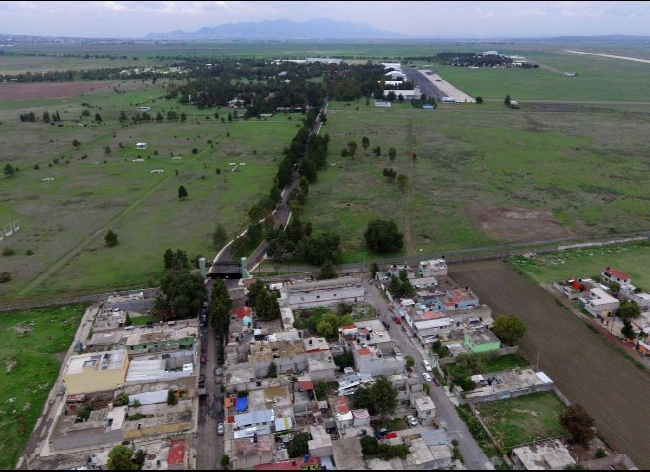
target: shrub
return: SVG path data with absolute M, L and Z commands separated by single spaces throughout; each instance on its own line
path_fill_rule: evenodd
M 607 456 L 607 452 L 601 447 L 599 447 L 596 451 L 596 457 L 600 459 L 605 457 Z
M 13 248 L 9 247 L 5 247 L 2 252 L 3 257 L 4 256 L 8 256 L 15 255 L 16 253 L 16 252 Z
M 362 449 L 362 453 L 365 455 L 372 455 L 377 454 L 378 444 L 378 440 L 373 436 L 367 435 L 362 437 L 360 441 Z
M 12 278 L 10 272 L 1 272 L 0 275 L 0 283 L 4 283 L 9 282 Z

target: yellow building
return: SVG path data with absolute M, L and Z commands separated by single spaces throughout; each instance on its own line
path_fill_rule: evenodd
M 119 385 L 124 383 L 129 364 L 129 358 L 124 350 L 117 350 L 105 352 L 84 354 L 70 357 L 64 373 L 64 381 L 69 396 L 70 395 L 111 390 L 115 389 Z

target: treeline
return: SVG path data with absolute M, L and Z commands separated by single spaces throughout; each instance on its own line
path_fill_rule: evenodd
M 101 68 L 99 69 L 34 72 L 28 72 L 17 74 L 0 74 L 0 82 L 17 82 L 21 83 L 38 82 L 55 82 L 85 80 L 100 80 L 125 79 L 120 73 L 125 68 Z M 125 78 L 132 79 L 156 79 L 164 77 L 170 79 L 179 78 L 185 78 L 185 75 L 181 73 L 164 73 L 153 71 L 133 73 L 131 68 L 131 74 Z
M 382 87 L 378 82 L 384 78 L 384 66 L 369 62 L 363 65 L 355 65 L 339 64 L 340 68 L 326 75 L 324 81 L 325 88 L 329 97 L 335 100 L 349 101 L 364 96 L 368 97 L 374 93 L 379 93 L 379 96 L 383 95 Z

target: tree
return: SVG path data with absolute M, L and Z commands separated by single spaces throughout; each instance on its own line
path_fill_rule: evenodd
M 164 117 L 160 111 L 156 113 L 156 121 L 158 122 L 162 122 L 164 119 Z
M 123 122 L 128 121 L 128 119 L 126 113 L 123 111 L 120 112 L 119 122 Z
M 511 102 L 511 98 L 509 94 L 505 97 L 505 98 L 504 102 L 505 106 L 509 107 Z
M 257 297 L 261 291 L 265 289 L 265 286 L 261 279 L 256 279 L 254 283 L 248 288 L 248 296 L 249 306 L 255 307 L 256 303 Z
M 373 151 L 376 157 L 379 157 L 381 154 L 381 149 L 379 145 L 375 147 Z
M 0 272 L 0 283 L 5 283 L 11 281 L 12 279 L 11 273 L 9 272 L 3 271 L 5 272 Z
M 374 280 L 375 277 L 379 270 L 379 266 L 378 266 L 377 262 L 373 262 L 370 267 L 371 275 Z
M 404 174 L 400 174 L 397 178 L 397 180 L 400 191 L 404 192 L 406 189 L 408 185 L 408 178 L 409 177 Z
M 224 470 L 228 470 L 230 461 L 230 459 L 229 455 L 224 453 L 222 456 L 221 461 L 221 465 Z
M 288 453 L 290 458 L 302 457 L 309 452 L 308 447 L 309 435 L 303 432 L 299 432 L 294 435 L 293 439 L 289 443 L 288 448 Z
M 187 115 L 184 112 L 183 113 L 182 112 L 180 116 L 180 120 L 183 124 L 187 119 Z
M 574 443 L 582 445 L 586 447 L 595 436 L 595 432 L 593 428 L 595 421 L 580 404 L 575 404 L 568 407 L 566 411 L 559 416 L 559 421 L 561 425 L 571 437 L 571 438 Z
M 366 152 L 370 144 L 369 138 L 365 136 L 362 139 L 362 146 L 364 150 L 364 152 Z
M 158 295 L 154 300 L 150 313 L 154 321 L 166 321 L 168 317 L 170 309 L 168 304 L 164 298 Z
M 271 362 L 268 369 L 267 376 L 265 377 L 270 378 L 277 378 L 277 365 L 273 362 Z
M 181 185 L 178 190 L 178 198 L 182 200 L 183 200 L 188 197 L 188 192 L 185 187 Z
M 213 246 L 215 250 L 220 250 L 226 243 L 228 238 L 225 230 L 221 223 L 218 223 L 212 236 Z
M 333 265 L 330 260 L 327 260 L 323 266 L 321 268 L 320 273 L 320 277 L 318 277 L 322 280 L 333 279 L 338 277 L 337 273 Z
M 228 122 L 232 122 L 232 120 L 233 118 L 231 113 L 228 113 L 228 118 L 227 116 Z
M 325 338 L 329 338 L 333 337 L 336 331 L 336 328 L 331 325 L 331 324 L 324 320 L 321 320 L 317 325 L 316 330 L 319 335 Z
M 625 339 L 628 339 L 633 340 L 636 336 L 636 334 L 632 326 L 631 322 L 629 318 L 624 318 L 624 325 L 622 329 L 621 328 L 621 333 Z
M 365 435 L 360 440 L 363 455 L 373 455 L 377 454 L 378 444 L 378 440 L 372 435 Z
M 81 144 L 81 142 L 76 139 L 75 138 L 72 142 L 73 146 L 75 147 L 79 147 Z
M 115 233 L 111 230 L 109 230 L 107 234 L 105 236 L 105 242 L 108 247 L 113 247 L 117 245 L 118 243 L 118 237 L 116 233 Z
M 175 391 L 172 389 L 168 389 L 167 403 L 169 406 L 173 406 L 177 404 L 178 402 L 177 396 Z
M 395 413 L 398 403 L 397 394 L 398 394 L 396 389 L 390 381 L 383 375 L 377 377 L 377 381 L 370 387 L 370 396 L 377 411 L 380 414 L 384 417 L 387 417 Z
M 370 221 L 364 234 L 365 241 L 370 250 L 376 253 L 382 253 L 395 251 L 403 248 L 403 239 L 404 235 L 398 231 L 396 223 L 392 220 L 385 220 L 378 219 Z
M 139 470 L 142 468 L 132 460 L 133 456 L 133 450 L 127 446 L 123 445 L 118 445 L 109 452 L 107 466 L 109 470 Z
M 102 123 L 103 121 L 103 120 L 100 114 L 98 113 L 96 113 L 95 117 L 95 121 L 98 123 Z
M 340 247 L 340 236 L 332 232 L 324 232 L 317 235 L 307 238 L 300 242 L 297 252 L 298 258 L 315 265 L 323 265 L 327 260 L 336 261 L 340 254 L 339 245 Z
M 307 222 L 304 227 L 304 232 L 305 236 L 309 237 L 312 235 L 313 229 L 312 224 L 311 222 Z
M 108 146 L 106 146 L 104 150 L 105 155 L 110 155 L 111 153 L 112 152 L 110 147 Z
M 482 96 L 477 96 L 475 100 L 477 104 L 482 104 L 483 102 L 484 101 Z
M 352 140 L 350 141 L 347 143 L 349 154 L 351 157 L 354 157 L 358 146 L 356 142 L 357 141 Z
M 628 300 L 621 303 L 617 311 L 617 315 L 624 320 L 629 319 L 637 318 L 641 313 L 639 305 L 632 300 Z
M 408 354 L 405 358 L 406 362 L 406 367 L 411 369 L 414 367 L 415 363 L 415 361 L 413 357 L 409 355 Z
M 370 390 L 367 388 L 362 386 L 357 389 L 353 396 L 353 403 L 355 408 L 360 409 L 368 409 L 371 414 L 375 414 L 375 408 L 371 397 Z
M 130 315 L 127 311 L 125 318 L 124 325 L 126 327 L 134 325 L 131 319 Z
M 396 149 L 392 147 L 389 150 L 389 157 L 391 161 L 394 161 L 396 158 Z
M 503 342 L 509 345 L 514 346 L 522 338 L 526 331 L 526 325 L 516 316 L 499 315 L 495 320 L 491 328 L 495 335 Z
M 281 314 L 278 299 L 267 290 L 264 287 L 259 293 L 256 298 L 255 307 L 255 313 L 258 318 L 263 321 L 270 321 L 281 318 Z
M 202 307 L 203 302 L 206 292 L 204 281 L 200 274 L 192 274 L 186 269 L 184 270 L 168 270 L 163 276 L 161 282 L 161 288 L 170 311 L 176 318 L 186 319 L 196 315 Z
M 10 164 L 6 164 L 4 167 L 3 171 L 6 176 L 11 178 L 12 177 L 14 176 L 16 169 Z

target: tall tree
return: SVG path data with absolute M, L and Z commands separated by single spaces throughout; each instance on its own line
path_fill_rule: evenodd
M 378 262 L 373 262 L 370 267 L 371 275 L 372 278 L 374 279 L 379 271 L 379 267 L 377 263 Z
M 323 266 L 321 268 L 320 273 L 320 277 L 318 277 L 322 280 L 333 279 L 338 277 L 337 273 L 333 265 L 330 260 L 327 260 Z
M 503 342 L 509 345 L 514 346 L 522 338 L 526 331 L 526 325 L 516 316 L 499 315 L 494 321 L 491 328 L 495 335 Z
M 358 146 L 356 142 L 357 141 L 352 140 L 350 141 L 347 143 L 349 154 L 351 157 L 354 157 Z
M 133 451 L 130 447 L 123 445 L 118 445 L 109 452 L 108 457 L 107 468 L 110 470 L 140 470 L 142 466 L 140 466 L 132 460 L 133 456 Z
M 408 185 L 408 178 L 405 174 L 401 174 L 397 177 L 397 181 L 400 191 L 404 192 L 406 189 Z
M 206 290 L 203 278 L 198 274 L 192 274 L 186 270 L 168 270 L 163 276 L 161 282 L 161 288 L 168 304 L 171 312 L 176 318 L 185 319 L 196 315 L 201 309 Z
M 370 141 L 368 137 L 364 136 L 362 139 L 362 146 L 364 150 L 365 153 L 370 145 Z
M 617 315 L 624 320 L 628 320 L 639 317 L 641 312 L 638 304 L 631 300 L 628 300 L 621 303 L 617 311 Z
M 4 167 L 3 171 L 6 176 L 9 177 L 13 177 L 15 173 L 16 169 L 10 164 L 6 164 Z
M 258 318 L 263 321 L 270 321 L 281 318 L 281 314 L 278 299 L 272 294 L 264 288 L 259 293 L 256 298 L 255 309 L 255 313 Z
M 178 198 L 182 200 L 183 200 L 188 197 L 188 192 L 185 187 L 181 185 L 178 190 Z
M 396 223 L 392 220 L 385 220 L 378 219 L 370 221 L 364 234 L 365 241 L 368 247 L 371 251 L 378 253 L 390 252 L 398 250 L 402 248 L 404 235 L 398 231 Z
M 580 445 L 587 446 L 595 436 L 595 432 L 593 428 L 595 421 L 580 404 L 575 404 L 570 406 L 560 415 L 559 420 L 561 425 L 569 434 L 573 442 Z
M 105 236 L 105 242 L 108 247 L 113 247 L 117 245 L 118 243 L 118 237 L 116 233 L 115 233 L 111 230 L 109 230 L 107 234 Z
M 625 318 L 624 320 L 624 324 L 621 330 L 621 333 L 624 338 L 627 339 L 633 340 L 636 336 L 636 334 L 629 318 Z
M 370 396 L 378 413 L 385 418 L 389 417 L 394 414 L 398 404 L 398 393 L 391 381 L 387 379 L 385 375 L 380 375 L 375 382 L 370 388 Z
M 505 97 L 504 102 L 505 106 L 509 107 L 511 103 L 511 98 L 509 94 Z
M 95 120 L 98 124 L 99 123 L 103 122 L 103 120 L 100 114 L 98 113 L 96 113 L 95 116 Z
M 212 236 L 213 249 L 219 250 L 228 242 L 228 238 L 225 230 L 221 223 L 218 223 Z
M 394 161 L 396 158 L 396 149 L 392 147 L 389 150 L 389 157 L 391 161 Z

